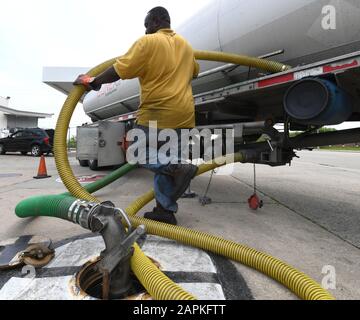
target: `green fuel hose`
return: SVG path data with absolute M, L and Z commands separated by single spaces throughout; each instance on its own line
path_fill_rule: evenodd
M 87 192 L 92 194 L 93 193 L 99 190 L 112 183 L 136 168 L 136 166 L 127 163 L 103 178 L 97 181 L 91 183 L 83 187 Z M 67 195 L 70 195 L 69 191 L 68 192 L 63 194 Z
M 141 250 L 139 246 L 135 243 L 134 248 L 134 253 L 131 262 L 131 267 L 139 281 L 142 283 L 151 296 L 158 300 L 193 300 L 196 298 L 188 293 L 161 272 Z M 69 215 L 70 209 L 73 203 L 78 200 L 78 199 L 67 194 L 63 194 L 59 195 L 37 196 L 26 199 L 19 203 L 15 210 L 17 216 L 22 218 L 43 216 L 59 218 L 70 222 L 74 222 L 74 219 L 78 224 L 80 219 L 79 215 L 75 216 Z
M 327 291 L 323 289 L 314 281 L 302 273 L 280 261 L 266 254 L 236 243 L 203 233 L 176 226 L 172 226 L 134 216 L 143 206 L 154 198 L 153 190 L 136 200 L 136 201 L 126 209 L 132 224 L 136 226 L 144 224 L 149 233 L 169 238 L 219 254 L 252 267 L 268 275 L 286 286 L 301 298 L 308 299 L 330 300 L 334 298 Z M 101 181 L 92 185 L 86 189 L 82 187 L 75 177 L 71 169 L 67 155 L 66 142 L 67 130 L 74 110 L 78 102 L 84 93 L 84 87 L 76 86 L 70 93 L 64 104 L 59 116 L 55 132 L 54 146 L 55 160 L 60 177 L 72 196 L 65 194 L 57 196 L 36 197 L 20 202 L 16 209 L 16 213 L 19 217 L 40 216 L 38 215 L 54 216 L 68 220 L 68 207 L 77 199 L 83 199 L 88 201 L 99 202 L 91 193 L 103 187 L 134 168 L 128 164 L 110 178 L 107 177 Z M 134 272 L 144 286 L 155 299 L 195 299 L 192 295 L 185 292 L 159 271 L 141 251 L 136 244 L 134 256 L 131 261 L 131 265 Z M 221 61 L 255 67 L 272 72 L 285 71 L 289 67 L 276 63 L 272 64 L 266 63 L 262 59 L 252 58 L 230 54 L 199 51 L 195 51 L 196 59 L 203 60 Z M 101 73 L 114 63 L 116 59 L 111 59 L 89 71 L 88 75 L 95 76 Z M 202 165 L 199 170 L 199 174 L 217 167 L 215 163 Z M 235 161 L 242 161 L 242 154 L 235 156 Z

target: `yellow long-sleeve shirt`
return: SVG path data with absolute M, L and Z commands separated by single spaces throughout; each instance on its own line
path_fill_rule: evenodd
M 137 119 L 137 124 L 145 126 L 149 126 L 149 121 L 157 121 L 157 125 L 159 129 L 170 128 L 193 128 L 195 125 L 195 119 L 194 102 L 192 93 L 191 80 L 198 75 L 199 70 L 199 66 L 195 60 L 193 50 L 189 43 L 182 37 L 174 32 L 170 29 L 161 29 L 156 33 L 144 36 L 137 40 L 125 55 L 119 57 L 114 65 L 114 67 L 121 79 L 126 79 L 139 78 L 141 87 L 141 96 Z

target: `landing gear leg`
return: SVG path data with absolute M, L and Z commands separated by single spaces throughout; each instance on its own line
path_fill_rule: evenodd
M 198 196 L 195 192 L 191 191 L 191 184 L 189 184 L 189 186 L 187 190 L 186 189 L 185 193 L 180 197 L 186 199 L 186 198 L 190 199 L 188 198 L 194 198 Z
M 257 194 L 256 181 L 256 166 L 254 162 L 254 193 L 248 200 L 249 208 L 253 210 L 258 210 L 258 209 L 263 207 L 263 201 L 261 200 L 260 199 Z

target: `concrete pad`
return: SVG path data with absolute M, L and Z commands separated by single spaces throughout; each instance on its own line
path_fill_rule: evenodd
M 55 243 L 55 257 L 50 263 L 39 271 L 28 267 L 29 274 L 24 277 L 25 271 L 14 272 L 6 277 L 6 271 L 0 273 L 0 299 L 7 300 L 62 300 L 83 299 L 88 300 L 93 298 L 87 295 L 75 294 L 79 289 L 75 284 L 76 275 L 85 263 L 97 257 L 104 248 L 104 242 L 100 236 L 94 237 L 87 235 L 80 239 L 67 241 L 63 244 Z M 176 282 L 183 286 L 185 290 L 202 300 L 224 300 L 225 296 L 222 283 L 219 274 L 224 272 L 223 268 L 218 269 L 208 254 L 200 250 L 182 245 L 173 241 L 154 236 L 149 236 L 142 248 L 145 254 L 158 262 L 161 270 Z

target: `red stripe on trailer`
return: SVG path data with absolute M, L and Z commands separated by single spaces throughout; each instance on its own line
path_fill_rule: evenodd
M 134 113 L 126 115 L 122 116 L 120 116 L 117 118 L 110 121 L 125 121 L 131 119 L 136 118 L 136 114 Z
M 324 73 L 327 73 L 344 69 L 352 67 L 355 67 L 359 65 L 359 64 L 357 60 L 352 61 L 354 62 L 344 64 L 342 65 L 330 65 L 324 66 Z
M 129 118 L 128 114 L 127 116 L 123 116 L 123 120 L 127 120 Z
M 293 81 L 294 79 L 294 75 L 292 72 L 291 74 L 287 74 L 272 78 L 259 81 L 258 83 L 258 87 L 261 88 L 274 85 L 277 84 L 285 83 L 289 81 Z

